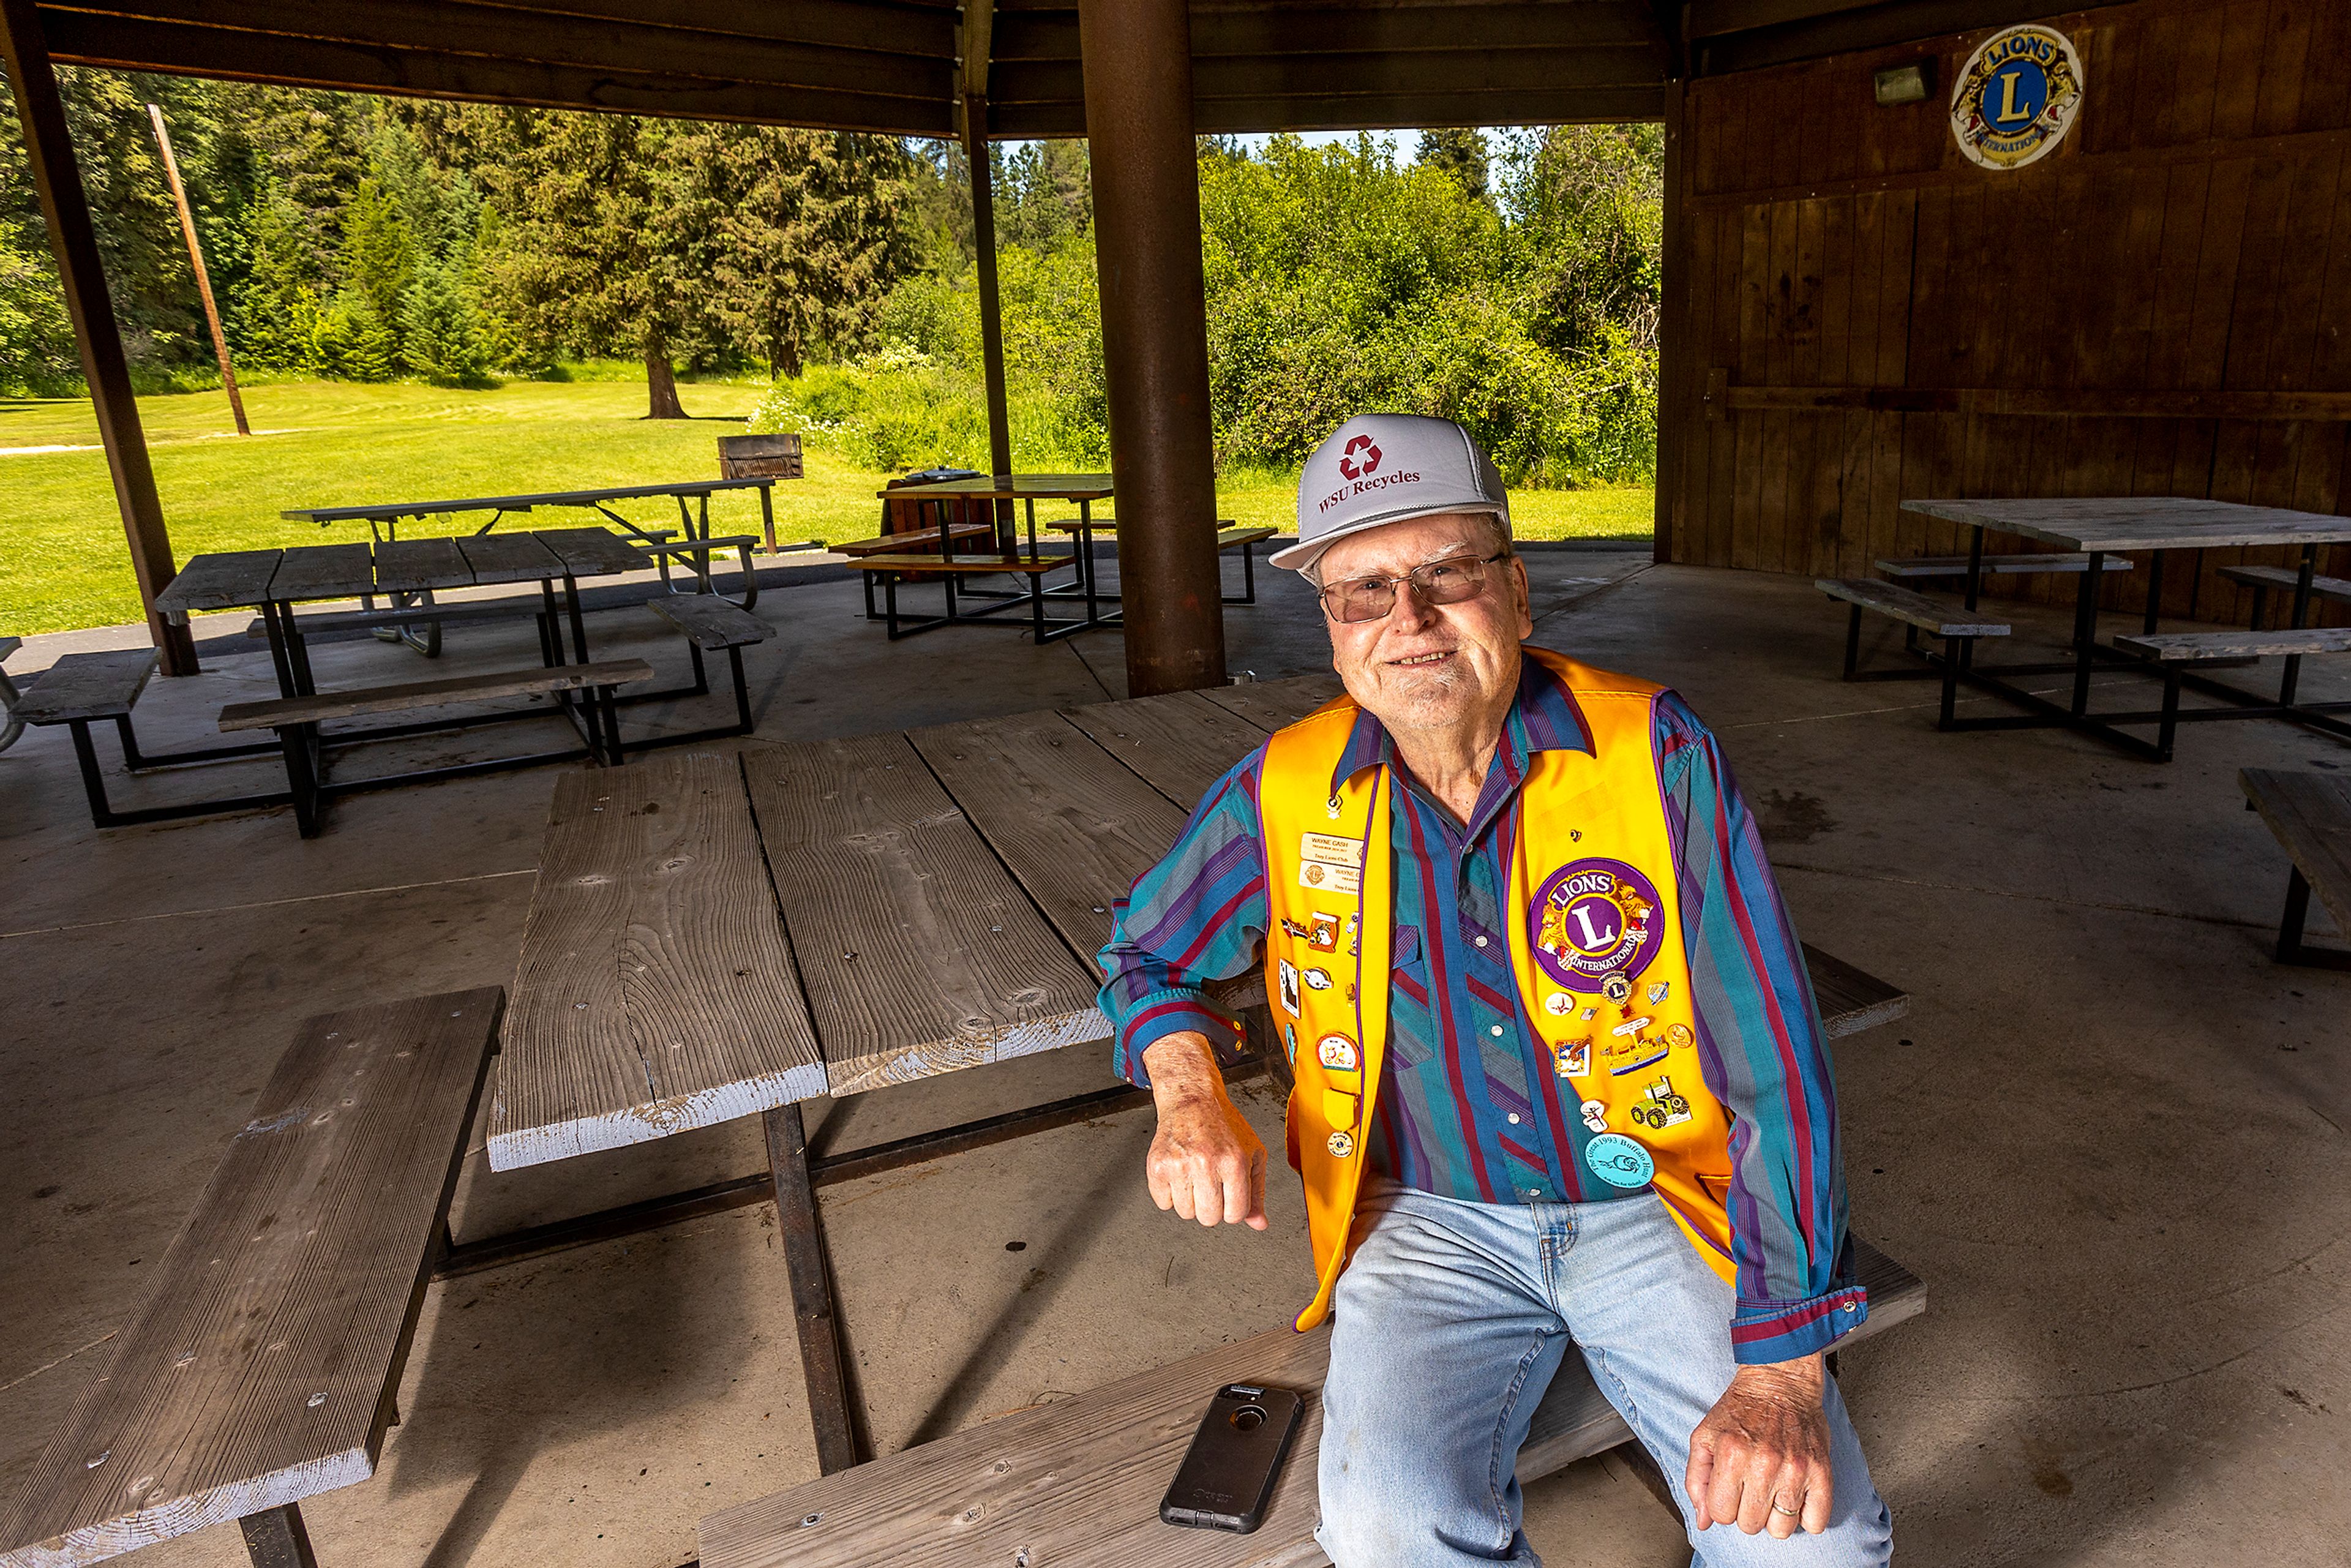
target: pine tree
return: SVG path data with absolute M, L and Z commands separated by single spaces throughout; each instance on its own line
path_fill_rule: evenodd
M 408 366 L 439 385 L 480 385 L 486 382 L 493 350 L 479 311 L 462 286 L 459 274 L 441 263 L 429 263 L 420 267 L 403 302 L 402 319 L 402 353 Z
M 340 266 L 343 291 L 366 302 L 364 316 L 353 315 L 353 323 L 364 323 L 371 345 L 380 340 L 390 347 L 383 375 L 358 374 L 355 379 L 380 380 L 402 369 L 394 326 L 402 318 L 402 308 L 417 270 L 417 257 L 407 221 L 372 176 L 362 179 L 343 212 Z
M 796 376 L 809 352 L 853 343 L 867 335 L 882 297 L 914 264 L 916 246 L 905 219 L 911 162 L 896 142 L 865 135 L 764 127 L 701 126 L 681 129 L 671 143 L 674 211 L 695 241 L 694 267 L 713 280 L 712 310 L 737 350 L 767 359 L 776 374 Z
M 1489 165 L 1488 144 L 1482 132 L 1473 128 L 1447 128 L 1421 131 L 1416 149 L 1417 162 L 1442 170 L 1453 177 L 1472 198 L 1483 199 L 1489 194 Z
M 314 344 L 319 294 L 326 285 L 323 239 L 310 213 L 291 200 L 273 180 L 249 205 L 244 228 L 248 264 L 243 284 L 233 291 L 224 290 L 225 327 L 238 359 L 256 367 L 287 371 L 317 370 Z

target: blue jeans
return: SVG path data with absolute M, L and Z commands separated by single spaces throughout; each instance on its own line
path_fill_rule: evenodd
M 1687 1522 L 1690 1506 L 1683 1485 L 1692 1432 L 1729 1384 L 1734 1369 L 1729 1327 L 1735 1299 L 1651 1194 L 1596 1203 L 1494 1205 L 1462 1202 L 1369 1178 L 1353 1223 L 1359 1247 L 1337 1286 L 1319 1468 L 1322 1521 L 1315 1538 L 1339 1568 L 1447 1568 L 1540 1562 L 1520 1528 L 1521 1493 L 1512 1470 L 1534 1410 L 1573 1343 L 1597 1385 L 1658 1463 Z M 1782 1542 L 1724 1523 L 1689 1535 L 1699 1568 L 1860 1568 L 1890 1561 L 1890 1524 L 1834 1381 L 1824 1396 L 1835 1488 L 1830 1530 Z

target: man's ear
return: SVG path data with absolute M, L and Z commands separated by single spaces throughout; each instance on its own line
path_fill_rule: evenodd
M 1531 615 L 1530 580 L 1523 556 L 1513 553 L 1510 559 L 1519 621 L 1519 636 L 1522 640 L 1531 635 L 1533 622 Z

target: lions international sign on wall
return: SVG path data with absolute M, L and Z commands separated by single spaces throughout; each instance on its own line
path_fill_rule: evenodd
M 2024 167 L 2047 153 L 2066 135 L 2083 99 L 2083 70 L 2078 55 L 2066 37 L 2046 27 L 2028 25 L 2010 27 L 1992 35 L 1971 55 L 1955 84 L 1949 112 L 1954 136 L 1968 157 L 1983 167 L 2002 170 Z

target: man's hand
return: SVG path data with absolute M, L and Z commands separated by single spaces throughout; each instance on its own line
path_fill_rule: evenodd
M 1739 1366 L 1729 1387 L 1693 1433 L 1686 1485 L 1697 1529 L 1703 1531 L 1717 1522 L 1733 1523 L 1749 1535 L 1766 1531 L 1775 1539 L 1788 1539 L 1800 1527 L 1817 1534 L 1828 1528 L 1834 1499 L 1828 1429 L 1823 1406 L 1824 1378 L 1823 1357 L 1818 1354 L 1782 1364 Z
M 1184 1031 L 1160 1039 L 1146 1049 L 1143 1059 L 1153 1087 L 1159 1125 L 1145 1163 L 1148 1189 L 1156 1206 L 1211 1227 L 1220 1223 L 1244 1223 L 1259 1231 L 1267 1228 L 1263 1199 L 1267 1156 L 1264 1145 L 1230 1102 L 1207 1038 L 1196 1031 Z

